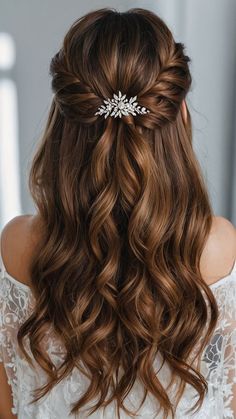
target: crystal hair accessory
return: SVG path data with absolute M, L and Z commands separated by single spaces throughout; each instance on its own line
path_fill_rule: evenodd
M 118 95 L 114 93 L 112 99 L 107 98 L 103 101 L 105 105 L 102 105 L 95 114 L 96 115 L 101 115 L 105 114 L 105 120 L 110 114 L 110 116 L 114 116 L 115 119 L 118 115 L 121 119 L 122 115 L 127 115 L 131 114 L 135 116 L 137 114 L 145 114 L 150 112 L 151 111 L 137 104 L 139 103 L 135 101 L 137 97 L 137 96 L 132 97 L 128 100 L 126 97 L 126 94 L 122 95 L 123 94 L 119 91 Z

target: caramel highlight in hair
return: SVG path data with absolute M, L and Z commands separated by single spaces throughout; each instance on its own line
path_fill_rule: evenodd
M 192 358 L 195 349 L 195 359 L 200 356 L 214 329 L 218 315 L 216 302 L 211 291 L 202 278 L 199 267 L 200 257 L 212 224 L 212 210 L 200 167 L 193 149 L 191 118 L 187 107 L 187 122 L 182 118 L 181 105 L 191 86 L 189 58 L 185 53 L 183 44 L 175 42 L 168 27 L 155 13 L 138 7 L 121 14 L 114 9 L 104 8 L 89 13 L 75 21 L 67 33 L 60 49 L 52 59 L 50 67 L 53 97 L 46 127 L 31 166 L 29 181 L 30 190 L 43 224 L 42 237 L 31 267 L 32 289 L 36 299 L 36 305 L 31 316 L 21 327 L 18 334 L 20 347 L 31 362 L 25 347 L 25 338 L 29 339 L 31 351 L 34 359 L 48 375 L 48 383 L 35 393 L 35 402 L 46 394 L 77 367 L 90 381 L 87 392 L 71 407 L 74 414 L 97 396 L 99 401 L 93 406 L 91 413 L 115 400 L 119 417 L 121 408 L 132 417 L 136 414 L 125 407 L 125 398 L 136 380 L 140 380 L 144 390 L 143 404 L 148 392 L 154 395 L 165 419 L 169 413 L 174 417 L 175 409 L 154 368 L 154 362 L 159 352 L 172 371 L 172 383 L 179 379 L 178 403 L 187 383 L 194 387 L 200 396 L 194 408 L 200 408 L 207 389 L 207 383 Z M 119 90 L 129 97 L 137 95 L 139 104 L 150 110 L 149 114 L 118 118 L 95 116 L 96 109 L 103 104 L 103 100 Z M 55 365 L 41 343 L 50 324 L 65 348 L 65 358 L 60 366 Z

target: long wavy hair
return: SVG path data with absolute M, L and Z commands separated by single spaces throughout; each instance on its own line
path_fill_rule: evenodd
M 199 163 L 193 150 L 191 120 L 188 108 L 186 122 L 180 106 L 191 86 L 190 59 L 185 53 L 184 44 L 175 42 L 166 24 L 154 12 L 136 7 L 121 14 L 111 7 L 92 11 L 75 21 L 65 36 L 62 45 L 50 62 L 53 96 L 46 127 L 34 156 L 29 175 L 29 187 L 44 227 L 31 268 L 31 287 L 36 300 L 36 307 L 17 333 L 20 347 L 31 362 L 25 343 L 27 337 L 33 357 L 48 375 L 48 383 L 35 391 L 35 401 L 47 394 L 56 384 L 77 368 L 90 379 L 90 385 L 82 397 L 72 405 L 71 412 L 76 413 L 90 401 L 100 396 L 91 413 L 115 400 L 119 416 L 121 408 L 132 417 L 136 415 L 124 405 L 125 397 L 130 391 L 136 379 L 141 381 L 144 391 L 143 403 L 149 391 L 154 397 L 165 419 L 170 412 L 173 418 L 176 411 L 154 368 L 154 362 L 159 352 L 172 371 L 172 382 L 179 381 L 177 403 L 180 399 L 187 383 L 197 390 L 198 400 L 191 410 L 200 408 L 208 388 L 206 380 L 193 360 L 199 359 L 213 332 L 218 318 L 217 305 L 213 294 L 200 274 L 200 257 L 212 224 L 213 213 Z M 149 109 L 150 113 L 118 117 L 95 115 L 98 107 L 119 90 L 129 97 L 137 95 L 139 104 Z M 45 331 L 50 324 L 64 345 L 66 355 L 62 364 L 56 367 L 41 344 Z

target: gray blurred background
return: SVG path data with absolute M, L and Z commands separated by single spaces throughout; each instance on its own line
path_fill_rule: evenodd
M 52 96 L 50 88 L 49 65 L 51 58 L 58 49 L 66 32 L 75 19 L 91 10 L 103 7 L 112 7 L 120 11 L 125 11 L 133 7 L 143 7 L 154 11 L 162 17 L 172 31 L 176 40 L 185 43 L 186 52 L 192 60 L 191 67 L 193 82 L 187 101 L 193 122 L 193 136 L 194 146 L 206 179 L 215 215 L 223 215 L 236 225 L 236 56 L 236 0 L 191 0 L 121 1 L 115 0 L 107 2 L 92 0 L 86 2 L 71 0 L 67 2 L 61 0 L 37 1 L 0 0 L 0 228 L 15 215 L 35 213 L 35 209 L 28 190 L 27 180 L 30 163 L 38 140 L 43 130 Z

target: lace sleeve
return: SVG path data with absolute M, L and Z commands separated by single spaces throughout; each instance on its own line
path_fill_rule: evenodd
M 217 379 L 218 386 L 221 390 L 221 394 L 223 407 L 223 414 L 222 419 L 236 419 L 236 274 L 229 281 L 216 289 L 215 294 L 218 303 L 220 316 L 216 334 L 215 335 L 215 350 L 213 351 L 214 355 L 212 361 L 217 364 L 216 358 L 219 360 Z M 221 356 L 216 354 L 221 352 Z
M 17 355 L 18 349 L 17 334 L 18 330 L 26 315 L 28 307 L 28 293 L 26 287 L 14 283 L 14 279 L 9 279 L 1 265 L 0 278 L 0 360 L 4 365 L 8 380 L 8 384 L 11 386 L 13 401 L 13 406 L 12 413 L 17 415 L 17 365 L 18 359 Z
M 225 414 L 225 418 L 236 418 L 236 317 L 230 318 L 229 316 L 227 327 L 228 331 L 227 336 L 223 358 L 223 395 Z M 234 317 L 236 313 L 236 298 L 234 304 Z

